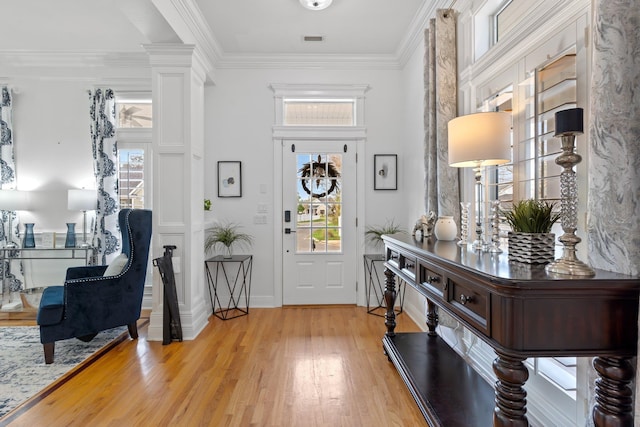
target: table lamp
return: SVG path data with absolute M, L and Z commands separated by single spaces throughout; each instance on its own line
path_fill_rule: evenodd
M 86 224 L 87 212 L 89 210 L 95 210 L 97 205 L 97 194 L 96 190 L 78 189 L 68 189 L 68 209 L 74 211 L 83 211 L 83 243 L 78 247 L 85 248 L 90 246 L 87 240 Z
M 449 167 L 467 167 L 474 168 L 475 176 L 475 188 L 477 208 L 476 217 L 476 240 L 471 244 L 474 250 L 488 251 L 488 245 L 484 239 L 482 227 L 482 167 L 507 163 L 511 160 L 511 114 L 504 112 L 482 112 L 454 118 L 448 122 L 448 153 Z
M 9 211 L 9 218 L 8 222 L 9 226 L 9 232 L 6 247 L 9 248 L 17 248 L 17 244 L 13 240 L 13 231 L 12 227 L 13 211 L 24 210 L 29 209 L 29 203 L 28 192 L 15 190 L 0 190 L 0 210 Z

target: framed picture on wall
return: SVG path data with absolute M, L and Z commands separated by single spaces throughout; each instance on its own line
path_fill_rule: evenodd
M 241 172 L 241 161 L 218 161 L 217 165 L 218 171 L 218 197 L 242 197 Z
M 393 154 L 376 154 L 374 157 L 374 190 L 397 190 L 397 155 Z

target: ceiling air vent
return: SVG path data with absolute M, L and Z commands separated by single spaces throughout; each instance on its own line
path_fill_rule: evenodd
M 322 36 L 303 36 L 303 41 L 306 42 L 322 42 L 324 41 L 324 37 Z

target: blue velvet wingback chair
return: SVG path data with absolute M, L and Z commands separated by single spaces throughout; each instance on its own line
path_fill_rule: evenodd
M 44 291 L 37 316 L 37 322 L 40 327 L 40 338 L 43 345 L 46 365 L 52 363 L 54 358 L 55 342 L 74 337 L 87 342 L 92 339 L 101 331 L 120 326 L 127 325 L 131 338 L 136 339 L 138 335 L 136 323 L 140 316 L 149 252 L 152 229 L 151 210 L 124 209 L 119 212 L 119 224 L 122 236 L 122 254 L 118 257 L 124 260 L 123 253 L 128 258 L 121 272 L 106 276 L 107 265 L 74 267 L 68 269 L 64 285 L 47 287 Z

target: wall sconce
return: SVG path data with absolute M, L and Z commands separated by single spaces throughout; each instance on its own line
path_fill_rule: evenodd
M 68 189 L 68 209 L 74 211 L 83 211 L 83 243 L 78 247 L 85 248 L 90 246 L 87 241 L 86 220 L 87 210 L 95 210 L 97 206 L 97 194 L 96 190 L 76 189 Z
M 374 154 L 374 190 L 397 190 L 397 155 L 393 154 Z

